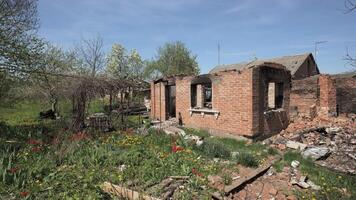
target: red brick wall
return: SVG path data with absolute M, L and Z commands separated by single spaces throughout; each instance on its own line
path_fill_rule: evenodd
M 289 122 L 290 89 L 290 85 L 291 77 L 290 72 L 282 69 L 275 69 L 267 67 L 261 67 L 254 70 L 254 87 L 256 87 L 254 90 L 254 97 L 253 101 L 254 113 L 254 127 L 260 134 L 267 135 L 277 133 L 288 126 Z M 267 111 L 268 105 L 268 82 L 283 83 L 283 103 L 282 108 L 277 110 Z
M 297 80 L 292 80 L 292 88 L 290 96 L 290 114 L 292 118 L 299 116 L 313 117 L 312 116 L 313 114 L 312 110 L 313 105 L 318 106 L 319 102 L 319 95 L 318 82 L 319 76 L 314 76 L 303 79 Z
M 212 83 L 212 110 L 220 112 L 217 118 L 213 113 L 204 112 L 204 116 L 199 112 L 190 112 L 191 104 L 191 82 L 196 77 L 190 76 L 180 77 L 176 77 L 175 81 L 176 89 L 176 111 L 177 115 L 181 114 L 183 122 L 186 126 L 191 127 L 207 129 L 216 134 L 224 135 L 228 134 L 238 136 L 240 135 L 252 137 L 259 136 L 264 133 L 275 133 L 286 127 L 288 120 L 289 97 L 290 83 L 290 72 L 283 69 L 277 69 L 266 67 L 258 67 L 241 71 L 235 71 L 221 72 L 209 75 Z M 268 89 L 268 81 L 284 82 L 284 97 L 283 110 L 276 112 L 272 115 L 267 116 L 263 113 L 267 110 Z M 159 98 L 159 83 L 151 84 L 152 108 L 151 117 L 157 119 L 160 114 L 163 121 L 165 114 L 164 98 Z M 164 86 L 161 86 L 161 96 L 164 96 Z M 157 101 L 161 100 L 161 104 Z
M 290 112 L 292 117 L 303 116 L 314 118 L 315 114 L 315 109 L 318 115 L 324 115 L 333 116 L 337 115 L 337 103 L 341 103 L 337 101 L 337 91 L 335 81 L 328 75 L 318 75 L 299 80 L 293 80 L 292 83 L 291 101 Z
M 206 114 L 203 116 L 199 113 L 194 112 L 191 117 L 189 110 L 191 104 L 190 101 L 190 84 L 192 77 L 185 77 L 180 80 L 176 79 L 176 87 L 177 91 L 176 98 L 176 112 L 182 114 L 183 121 L 187 126 L 201 128 L 209 129 L 216 132 L 225 132 L 237 135 L 245 135 L 252 136 L 254 133 L 252 129 L 252 70 L 247 70 L 240 72 L 222 72 L 212 77 L 212 109 L 220 112 L 217 120 L 213 114 Z
M 319 80 L 320 100 L 320 105 L 319 103 L 320 109 L 319 114 L 322 115 L 333 116 L 337 115 L 336 110 L 336 92 L 335 81 L 328 75 L 320 75 Z
M 337 104 L 338 112 L 339 114 L 356 113 L 356 72 L 352 72 L 354 73 L 349 73 L 334 75 L 332 77 L 335 81 L 336 83 L 337 97 Z

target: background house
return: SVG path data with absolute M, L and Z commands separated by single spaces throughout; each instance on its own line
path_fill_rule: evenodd
M 307 77 L 316 75 L 320 73 L 316 63 L 312 54 L 313 53 L 305 53 L 305 54 L 286 56 L 268 59 L 259 59 L 249 62 L 245 62 L 234 64 L 224 65 L 220 65 L 213 68 L 209 73 L 214 73 L 229 70 L 235 69 L 236 70 L 240 70 L 248 68 L 250 66 L 255 65 L 259 63 L 266 62 L 278 63 L 286 67 L 286 69 L 290 71 L 292 76 L 292 79 L 302 79 Z

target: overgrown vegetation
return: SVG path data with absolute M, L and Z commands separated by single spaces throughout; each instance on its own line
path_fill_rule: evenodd
M 303 199 L 351 199 L 356 199 L 356 192 L 354 188 L 356 188 L 356 177 L 351 175 L 351 176 L 329 170 L 323 167 L 316 165 L 312 160 L 308 159 L 304 159 L 298 152 L 293 151 L 289 151 L 283 155 L 285 156 L 282 161 L 275 164 L 274 166 L 278 171 L 282 170 L 283 166 L 289 166 L 293 160 L 299 160 L 300 164 L 299 168 L 304 175 L 305 175 L 315 183 L 321 187 L 321 191 L 298 192 L 297 194 L 298 198 Z M 347 190 L 346 195 L 344 194 Z

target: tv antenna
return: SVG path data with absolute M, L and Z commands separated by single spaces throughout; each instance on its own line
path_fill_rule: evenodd
M 220 66 L 220 43 L 218 40 L 218 66 Z
M 327 43 L 329 41 L 317 41 L 313 44 L 315 44 L 314 55 L 315 60 L 316 60 L 317 54 L 317 48 L 319 44 Z

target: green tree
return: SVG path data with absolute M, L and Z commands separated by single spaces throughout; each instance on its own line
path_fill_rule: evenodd
M 132 49 L 134 50 L 131 50 L 129 55 L 128 56 L 129 75 L 130 76 L 134 78 L 140 78 L 140 79 L 144 78 L 144 72 L 145 64 L 141 57 L 136 49 Z
M 142 59 L 137 50 L 133 49 L 128 53 L 126 49 L 120 44 L 114 44 L 111 51 L 108 56 L 107 61 L 107 70 L 106 70 L 111 76 L 124 79 L 127 78 L 143 78 L 144 73 L 145 63 Z
M 159 72 L 162 75 L 175 75 L 179 74 L 192 75 L 198 75 L 200 71 L 198 64 L 196 60 L 197 56 L 192 54 L 190 50 L 186 47 L 184 43 L 177 41 L 178 42 L 167 43 L 162 46 L 158 48 L 156 57 L 149 65 L 146 71 L 147 74 L 155 73 Z
M 111 76 L 121 78 L 126 78 L 128 74 L 128 57 L 126 51 L 126 49 L 120 44 L 113 44 L 112 49 L 107 58 L 107 71 Z
M 23 78 L 23 74 L 17 73 L 20 71 L 24 71 L 33 70 L 37 65 L 43 49 L 44 42 L 36 36 L 36 31 L 38 27 L 37 8 L 37 0 L 0 0 L 0 69 L 7 70 L 10 75 L 14 75 L 19 78 Z

